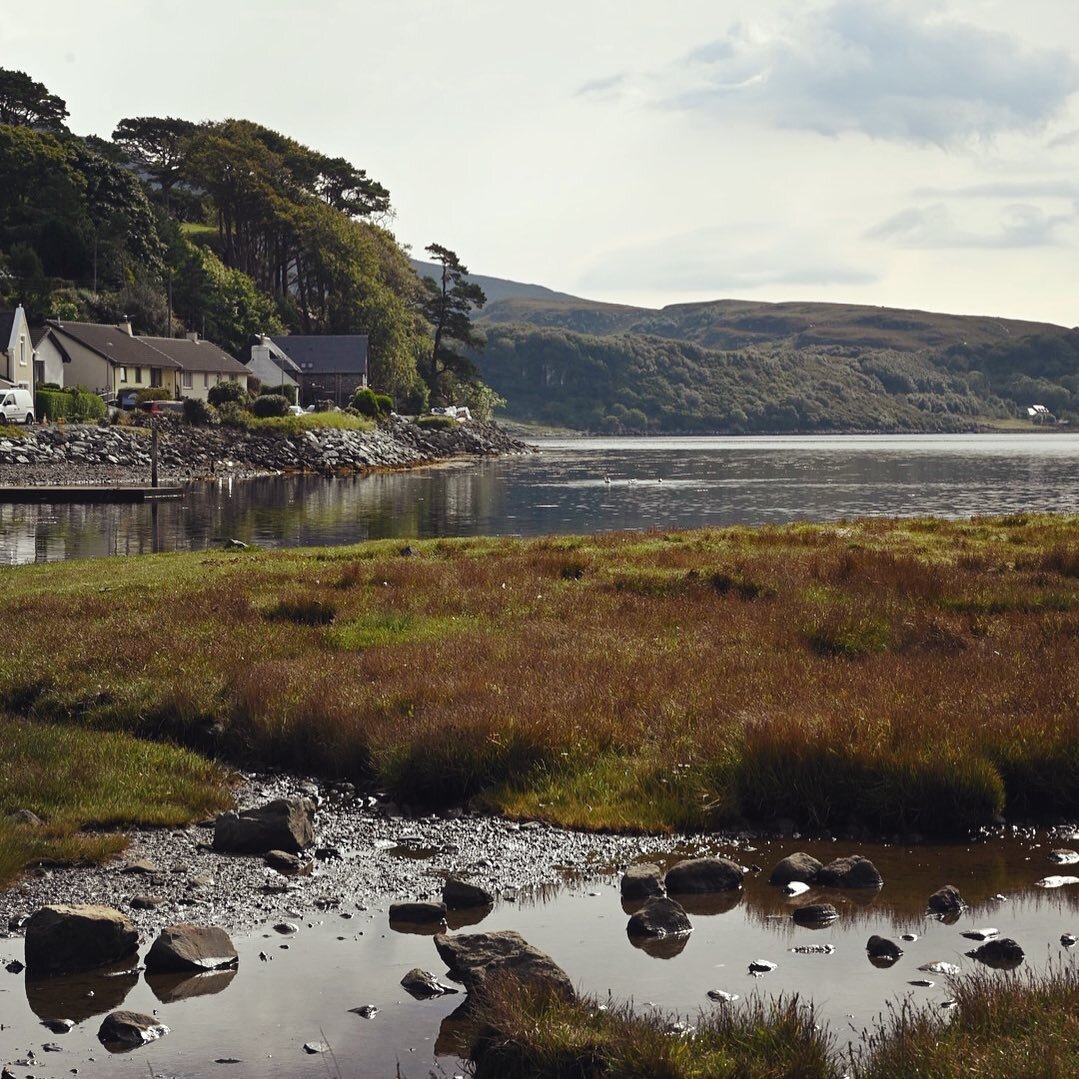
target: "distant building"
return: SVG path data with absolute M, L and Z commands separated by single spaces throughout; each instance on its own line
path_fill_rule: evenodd
M 37 370 L 34 364 L 34 345 L 23 307 L 21 303 L 14 311 L 0 311 L 0 381 L 4 388 L 30 389 L 38 380 L 35 376 Z
M 282 335 L 261 337 L 258 343 L 252 346 L 248 369 L 264 385 L 292 385 L 297 387 L 300 403 L 306 406 L 321 400 L 329 400 L 339 407 L 345 407 L 357 390 L 367 385 L 368 363 L 368 337 L 364 335 Z

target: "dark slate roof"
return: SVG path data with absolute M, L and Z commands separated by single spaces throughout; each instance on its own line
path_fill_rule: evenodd
M 283 335 L 271 337 L 274 344 L 291 358 L 305 375 L 363 375 L 367 373 L 368 353 L 368 337 L 364 335 Z
M 0 351 L 6 351 L 10 339 L 14 324 L 15 316 L 15 312 L 0 311 Z
M 249 375 L 250 371 L 244 366 L 214 343 L 204 340 L 194 341 L 188 338 L 141 337 L 136 339 L 157 351 L 185 371 L 218 373 L 233 376 Z
M 128 366 L 152 366 L 176 368 L 180 365 L 163 353 L 146 345 L 146 339 L 131 336 L 112 324 L 72 323 L 50 320 L 47 324 L 53 333 L 69 338 L 116 364 Z

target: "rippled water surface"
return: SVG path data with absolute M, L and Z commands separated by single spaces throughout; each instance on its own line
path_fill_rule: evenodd
M 738 523 L 752 524 L 871 515 L 966 515 L 1027 510 L 1075 512 L 1079 507 L 1079 435 L 1022 435 L 620 439 L 552 439 L 539 442 L 539 454 L 353 478 L 278 477 L 192 486 L 181 502 L 148 505 L 0 506 L 0 562 L 14 563 L 167 550 L 202 549 L 232 538 L 271 547 L 352 543 L 371 538 L 560 533 Z
M 970 971 L 979 965 L 964 954 L 977 946 L 962 933 L 989 927 L 1020 942 L 1033 969 L 1077 961 L 1060 943 L 1061 933 L 1079 931 L 1079 883 L 1048 890 L 1034 884 L 1047 875 L 1075 871 L 1050 864 L 1046 840 L 1008 838 L 965 847 L 858 846 L 879 867 L 886 882 L 881 892 L 815 891 L 790 900 L 765 881 L 773 863 L 796 848 L 828 860 L 852 850 L 847 844 L 778 840 L 716 849 L 764 872 L 750 874 L 743 890 L 685 901 L 694 929 L 690 935 L 640 949 L 625 935 L 629 908 L 619 898 L 616 875 L 606 874 L 499 903 L 478 927 L 458 925 L 458 932 L 511 928 L 548 953 L 588 992 L 691 1017 L 715 1007 L 706 992 L 716 988 L 745 997 L 783 992 L 811 998 L 842 1044 L 857 1037 L 888 1006 L 908 998 L 936 1009 L 950 997 L 946 979 L 917 968 L 940 959 Z M 390 930 L 384 902 L 360 910 L 345 897 L 339 908 L 299 922 L 299 932 L 285 939 L 266 928 L 236 940 L 241 957 L 238 972 L 152 982 L 139 973 L 34 982 L 0 971 L 0 1062 L 38 1056 L 33 1074 L 101 1076 L 326 1076 L 393 1077 L 397 1066 L 411 1079 L 460 1074 L 460 1024 L 451 1017 L 463 995 L 416 1002 L 399 987 L 400 978 L 413 966 L 444 973 L 430 936 Z M 158 1015 L 172 1030 L 164 1039 L 117 1058 L 95 1041 L 102 1014 L 121 1006 Z M 871 933 L 917 935 L 894 966 L 879 970 L 866 957 L 865 942 Z M 949 881 L 957 885 L 971 907 L 950 924 L 926 916 L 927 895 Z M 841 918 L 827 929 L 800 928 L 789 917 L 794 906 L 821 900 L 835 903 Z M 644 840 L 641 855 L 665 863 L 680 856 L 657 840 Z M 747 964 L 758 957 L 777 963 L 777 970 L 758 979 L 748 974 Z M 53 1035 L 39 1022 L 72 1018 L 78 1025 L 67 1035 Z M 305 1041 L 331 1045 L 338 1063 L 304 1053 Z M 21 957 L 21 940 L 0 941 L 0 958 Z M 790 949 L 807 945 L 832 945 L 831 954 L 801 954 Z M 349 1011 L 367 1003 L 377 1005 L 378 1014 L 367 1020 Z M 924 977 L 936 983 L 928 988 L 908 984 Z M 43 1053 L 48 1042 L 61 1046 L 60 1054 Z M 394 857 L 392 851 L 372 851 L 363 856 Z M 430 863 L 437 889 L 438 855 Z

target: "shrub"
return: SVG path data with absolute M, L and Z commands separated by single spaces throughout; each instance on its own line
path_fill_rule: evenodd
M 278 385 L 265 384 L 260 387 L 257 395 L 262 396 L 279 395 L 285 397 L 290 405 L 295 405 L 297 402 L 297 388 L 294 384 L 286 383 L 282 383 Z
M 141 405 L 142 403 L 152 401 L 164 401 L 173 399 L 173 394 L 168 390 L 163 387 L 144 387 L 136 392 L 135 399 L 137 404 Z
M 370 388 L 361 388 L 354 395 L 351 401 L 351 407 L 355 408 L 360 414 L 370 417 L 377 417 L 380 411 L 378 399 L 375 393 Z
M 260 418 L 279 417 L 288 415 L 290 405 L 288 400 L 285 396 L 277 394 L 264 394 L 255 398 L 251 406 L 251 410 L 255 416 Z
M 394 403 L 393 398 L 385 394 L 375 394 L 375 398 L 377 403 L 380 414 L 388 414 L 394 410 Z
M 217 413 L 220 421 L 223 425 L 233 427 L 247 427 L 252 414 L 238 401 L 232 400 L 227 400 L 217 407 Z
M 209 389 L 207 396 L 209 403 L 218 407 L 226 402 L 240 402 L 246 399 L 247 393 L 243 386 L 236 380 L 229 380 L 217 384 Z
M 186 423 L 197 426 L 207 426 L 214 425 L 220 422 L 217 412 L 213 406 L 198 398 L 186 398 L 183 403 L 183 418 Z
M 75 422 L 89 422 L 105 418 L 107 409 L 103 398 L 83 387 L 72 387 L 62 391 L 39 389 L 36 396 L 36 413 L 39 418 L 46 418 L 53 421 L 64 420 Z

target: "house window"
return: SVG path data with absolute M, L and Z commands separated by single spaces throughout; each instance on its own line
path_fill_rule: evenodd
M 119 366 L 119 382 L 127 382 L 128 377 L 127 372 L 127 366 Z
M 151 368 L 150 375 L 150 385 L 153 387 L 162 387 L 162 368 Z
M 183 388 L 188 389 L 192 388 L 193 382 L 192 373 L 188 371 L 184 371 L 182 375 L 182 384 Z
M 24 367 L 27 365 L 26 354 L 26 340 L 24 336 L 20 335 L 19 343 L 20 361 L 20 366 Z
M 209 372 L 204 372 L 203 387 L 205 388 L 209 387 Z
M 142 384 L 142 369 L 139 365 L 134 368 L 134 384 Z

